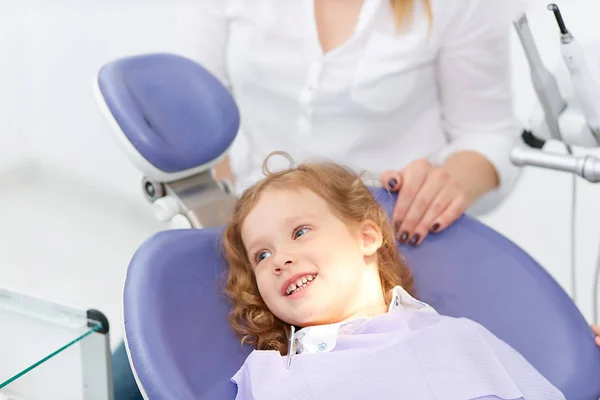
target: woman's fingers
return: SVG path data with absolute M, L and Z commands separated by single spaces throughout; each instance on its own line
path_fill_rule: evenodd
M 420 164 L 413 163 L 401 172 L 402 180 L 401 184 L 399 188 L 399 192 L 395 206 L 392 215 L 392 221 L 395 225 L 395 229 L 399 235 L 399 239 L 403 242 L 407 241 L 409 232 L 405 231 L 402 225 L 404 224 L 409 208 L 413 201 L 417 196 L 426 179 L 429 172 L 427 168 L 423 168 Z
M 426 159 L 420 159 L 410 163 L 407 167 L 400 171 L 389 170 L 383 173 L 380 178 L 382 186 L 391 191 L 398 191 L 398 197 L 392 213 L 392 219 L 399 241 L 413 245 L 419 245 L 429 233 L 442 231 L 450 225 L 461 216 L 469 205 L 468 198 L 458 184 L 443 168 L 435 167 Z
M 421 243 L 428 233 L 435 233 L 443 229 L 439 221 L 443 216 L 444 212 L 448 209 L 450 205 L 458 195 L 456 189 L 452 186 L 445 185 L 439 192 L 431 203 L 415 229 L 415 235 L 419 235 L 420 239 L 411 244 L 417 245 Z
M 382 187 L 386 188 L 388 190 L 393 191 L 397 191 L 401 185 L 402 181 L 402 177 L 399 171 L 392 170 L 388 170 L 383 173 L 380 178 L 381 183 Z
M 447 194 L 440 199 L 440 195 L 443 191 L 450 178 L 449 174 L 440 169 L 435 169 L 428 174 L 424 183 L 421 187 L 411 203 L 400 227 L 399 237 L 401 241 L 405 241 L 412 245 L 416 245 L 422 241 L 428 233 L 429 229 L 423 226 L 423 219 L 426 215 L 431 214 L 431 209 L 436 203 L 436 210 L 441 208 L 437 205 L 445 199 L 447 206 L 451 199 Z
M 431 227 L 434 228 L 435 232 L 441 232 L 462 216 L 469 204 L 467 198 L 464 194 L 459 194 L 451 201 L 447 208 L 443 211 L 439 217 L 435 219 Z

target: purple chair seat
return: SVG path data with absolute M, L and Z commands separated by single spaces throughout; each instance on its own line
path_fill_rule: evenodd
M 482 324 L 521 353 L 570 400 L 590 400 L 600 398 L 600 350 L 595 346 L 590 328 L 572 301 L 552 278 L 530 257 L 517 246 L 496 232 L 466 215 L 441 234 L 430 235 L 419 248 L 401 248 L 414 272 L 418 296 L 443 314 L 470 318 Z M 152 236 L 138 250 L 130 263 L 124 291 L 124 317 L 126 340 L 134 371 L 144 393 L 151 399 L 206 399 L 225 400 L 234 399 L 237 390 L 230 378 L 242 364 L 250 349 L 241 346 L 227 323 L 228 305 L 221 291 L 225 263 L 220 254 L 222 228 L 199 230 L 164 231 Z M 375 191 L 389 214 L 393 200 L 386 193 Z

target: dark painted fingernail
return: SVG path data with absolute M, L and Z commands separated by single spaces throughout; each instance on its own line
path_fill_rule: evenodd
M 414 246 L 415 245 L 416 245 L 420 238 L 420 235 L 419 234 L 415 234 L 412 238 L 410 242 L 410 244 Z
M 396 223 L 395 221 L 394 228 L 395 226 L 395 231 L 398 232 L 400 228 L 401 224 L 401 221 L 397 221 Z
M 398 181 L 394 178 L 393 178 L 388 181 L 388 186 L 393 189 L 394 188 L 395 188 L 398 183 Z
M 408 234 L 407 232 L 403 232 L 400 237 L 400 241 L 404 243 L 405 242 L 406 242 L 408 238 Z
M 440 227 L 440 224 L 439 223 L 435 223 L 432 227 L 432 232 L 437 232 Z

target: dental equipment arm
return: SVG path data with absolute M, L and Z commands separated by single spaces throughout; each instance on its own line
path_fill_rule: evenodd
M 585 147 L 600 147 L 600 86 L 591 73 L 582 48 L 567 29 L 561 14 L 556 4 L 549 4 L 548 9 L 553 12 L 561 33 L 561 52 L 570 80 L 565 76 L 558 75 L 558 79 L 544 66 L 537 49 L 526 15 L 523 15 L 513 23 L 521 42 L 530 67 L 531 79 L 538 100 L 534 108 L 530 121 L 532 132 L 525 132 L 523 138 L 527 144 L 536 148 L 541 148 L 544 139 L 554 139 L 563 142 L 568 145 L 573 145 Z M 570 85 L 571 93 L 565 97 L 561 92 L 559 83 Z
M 561 114 L 565 109 L 567 105 L 560 92 L 556 78 L 548 70 L 544 65 L 541 59 L 532 34 L 526 14 L 523 14 L 519 19 L 514 22 L 514 26 L 521 42 L 530 67 L 530 74 L 533 86 L 544 113 L 545 121 L 551 138 L 560 140 L 561 136 L 558 121 Z
M 561 32 L 561 53 L 566 66 L 570 73 L 574 90 L 581 103 L 581 107 L 586 120 L 589 131 L 596 139 L 600 145 L 600 91 L 597 83 L 592 76 L 589 70 L 583 50 L 579 43 L 567 29 L 562 18 L 559 8 L 556 4 L 549 4 L 548 9 L 553 11 Z
M 592 183 L 596 183 L 600 182 L 600 159 L 591 155 L 577 157 L 550 153 L 537 150 L 528 150 L 521 148 L 516 148 L 511 154 L 511 161 L 518 166 L 533 166 L 572 173 L 581 177 Z
M 572 96 L 564 98 L 558 86 L 559 80 L 543 64 L 535 44 L 526 15 L 521 16 L 514 24 L 522 44 L 530 66 L 531 78 L 538 100 L 531 119 L 532 132 L 524 132 L 523 139 L 531 148 L 542 149 L 545 139 L 553 139 L 563 142 L 568 146 L 573 145 L 585 147 L 600 147 L 600 85 L 594 80 L 581 47 L 566 27 L 558 6 L 552 3 L 547 8 L 554 13 L 561 35 L 561 53 L 572 84 Z M 568 172 L 578 175 L 591 182 L 600 182 L 598 171 L 599 159 L 591 156 L 579 157 L 549 154 L 540 150 L 516 148 L 511 155 L 511 161 L 518 166 L 532 166 Z
M 568 172 L 581 177 L 592 183 L 600 183 L 600 159 L 590 155 L 578 157 L 572 155 L 571 145 L 593 148 L 600 147 L 600 85 L 591 72 L 582 48 L 566 27 L 558 6 L 552 3 L 546 8 L 553 12 L 560 31 L 561 53 L 567 72 L 562 76 L 558 76 L 558 82 L 565 83 L 569 80 L 566 75 L 570 75 L 571 95 L 564 99 L 558 89 L 557 80 L 546 70 L 541 61 L 525 16 L 516 21 L 514 25 L 521 41 L 530 66 L 532 81 L 538 100 L 530 121 L 533 132 L 525 131 L 522 136 L 524 141 L 531 149 L 515 148 L 509 157 L 516 166 L 534 166 L 548 169 Z M 600 252 L 597 256 L 593 295 L 593 321 L 598 324 L 600 317 L 598 303 L 600 277 Z M 557 139 L 566 145 L 569 155 L 553 154 L 542 151 L 545 139 Z M 573 179 L 573 200 L 571 212 L 571 245 L 574 249 L 574 234 L 576 181 Z M 573 296 L 576 302 L 575 269 L 574 254 L 572 249 L 572 267 Z M 598 60 L 594 58 L 595 76 L 600 76 L 598 72 Z

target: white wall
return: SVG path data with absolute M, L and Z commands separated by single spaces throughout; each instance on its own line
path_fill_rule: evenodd
M 3 60 L 0 64 L 0 169 L 24 160 L 26 154 L 49 168 L 61 170 L 118 194 L 129 201 L 142 203 L 139 185 L 140 174 L 133 168 L 114 144 L 106 127 L 95 106 L 91 93 L 91 85 L 97 69 L 106 61 L 125 55 L 170 49 L 176 37 L 174 0 L 83 1 L 79 0 L 7 0 L 0 7 L 0 45 Z M 513 195 L 497 210 L 482 220 L 518 243 L 545 266 L 566 289 L 570 290 L 569 256 L 570 176 L 559 173 L 527 169 Z M 578 289 L 580 306 L 587 318 L 591 317 L 591 280 L 596 248 L 600 242 L 598 202 L 600 189 L 580 181 L 577 220 Z M 559 61 L 557 28 L 552 16 L 545 8 L 546 2 L 530 1 L 530 20 L 543 58 L 550 67 Z M 560 4 L 569 27 L 580 39 L 600 38 L 596 28 L 600 5 L 597 0 L 563 0 Z M 516 110 L 523 122 L 527 119 L 534 97 L 529 81 L 528 69 L 519 42 L 514 36 L 514 59 Z
M 21 103 L 21 92 L 19 82 L 22 82 L 21 69 L 23 65 L 23 53 L 22 28 L 19 21 L 22 16 L 20 7 L 9 7 L 0 6 L 0 50 L 2 54 L 2 62 L 0 62 L 0 106 L 0 171 L 13 169 L 22 163 L 25 155 L 14 150 L 23 148 L 23 127 L 18 118 L 17 113 Z
M 1 130 L 0 160 L 6 160 L 5 155 L 15 151 L 15 135 L 26 138 L 29 157 L 55 169 L 67 172 L 104 188 L 134 199 L 139 199 L 141 177 L 114 144 L 111 135 L 97 109 L 91 90 L 98 69 L 110 60 L 131 54 L 170 50 L 176 39 L 176 0 L 83 1 L 73 0 L 9 0 L 8 13 L 2 26 L 6 39 L 2 43 L 3 58 L 6 53 L 16 56 L 16 63 L 0 63 L 2 102 L 1 118 L 16 126 Z M 4 15 L 8 3 L 4 2 L 0 7 L 0 14 Z

